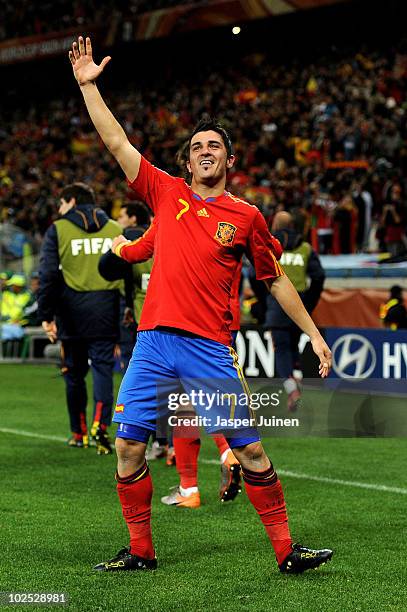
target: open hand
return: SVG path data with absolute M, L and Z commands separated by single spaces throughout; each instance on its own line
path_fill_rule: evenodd
M 57 338 L 57 329 L 56 324 L 53 320 L 52 322 L 43 321 L 42 323 L 42 327 L 45 332 L 46 333 L 49 340 L 54 344 Z
M 311 341 L 314 352 L 318 357 L 320 361 L 319 368 L 319 375 L 323 378 L 327 377 L 331 368 L 332 364 L 332 355 L 330 350 L 327 344 L 323 339 L 320 334 L 313 339 Z
M 122 318 L 122 323 L 125 327 L 129 327 L 129 326 L 134 324 L 134 317 L 131 308 L 127 307 L 126 307 L 124 311 L 123 320 Z
M 84 85 L 95 80 L 101 73 L 111 58 L 110 56 L 105 57 L 99 65 L 98 65 L 93 61 L 91 41 L 89 37 L 86 38 L 86 46 L 82 36 L 78 36 L 78 44 L 75 40 L 72 45 L 72 50 L 69 51 L 69 56 L 73 69 L 74 75 L 80 86 Z

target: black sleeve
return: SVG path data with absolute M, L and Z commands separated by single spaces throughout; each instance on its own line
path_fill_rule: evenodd
M 255 318 L 261 326 L 264 322 L 267 308 L 267 298 L 270 292 L 267 288 L 265 282 L 257 280 L 254 268 L 251 265 L 249 275 L 249 282 L 252 289 L 258 301 L 254 303 L 251 308 L 251 315 Z
M 98 270 L 101 275 L 104 279 L 109 281 L 124 280 L 125 288 L 125 302 L 127 307 L 134 309 L 133 297 L 134 295 L 134 283 L 132 265 L 123 259 L 117 256 L 110 250 L 102 255 L 99 261 Z M 143 235 L 145 230 L 138 228 L 126 228 L 123 233 L 128 240 L 136 240 Z
M 44 237 L 43 243 L 41 248 L 39 270 L 40 285 L 38 295 L 38 316 L 40 320 L 49 322 L 53 320 L 56 312 L 58 300 L 62 287 L 62 281 L 59 266 L 58 240 L 56 227 L 53 223 L 48 229 Z
M 131 264 L 116 255 L 110 250 L 101 256 L 98 266 L 98 271 L 105 280 L 112 281 L 121 280 L 123 279 L 129 281 L 129 277 L 133 278 Z M 130 227 L 125 229 L 123 233 L 124 237 L 131 241 L 136 240 L 142 236 L 144 232 L 143 229 Z
M 98 270 L 101 275 L 104 279 L 109 281 L 124 280 L 125 288 L 125 299 L 126 307 L 133 309 L 134 305 L 133 302 L 134 286 L 132 264 L 129 263 L 117 256 L 109 250 L 109 251 L 102 255 L 99 261 Z
M 318 256 L 316 252 L 312 249 L 307 268 L 307 274 L 311 280 L 310 285 L 303 297 L 304 305 L 309 313 L 313 311 L 317 305 L 324 286 L 325 277 L 325 273 Z
M 399 327 L 403 328 L 405 324 L 406 318 L 406 310 L 403 304 L 399 303 L 391 307 L 388 312 L 384 320 L 385 323 L 389 326 L 393 324 Z
M 101 256 L 98 265 L 98 270 L 100 274 L 104 279 L 108 281 L 112 281 L 121 280 L 125 278 L 129 268 L 131 269 L 131 264 L 117 256 L 110 250 Z

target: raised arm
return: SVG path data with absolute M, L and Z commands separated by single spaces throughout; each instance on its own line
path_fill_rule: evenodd
M 91 41 L 88 36 L 85 41 L 80 35 L 78 42 L 74 42 L 69 53 L 74 75 L 80 87 L 88 111 L 91 119 L 103 142 L 118 162 L 130 182 L 134 181 L 138 175 L 141 159 L 141 155 L 129 141 L 123 129 L 105 103 L 95 83 L 96 78 L 100 75 L 112 57 L 106 56 L 98 66 L 93 60 Z

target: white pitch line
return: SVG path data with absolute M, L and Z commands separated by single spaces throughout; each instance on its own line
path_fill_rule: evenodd
M 300 479 L 339 485 L 378 491 L 407 495 L 407 489 L 377 484 L 366 483 L 355 481 L 351 481 L 320 476 L 316 476 L 308 474 L 295 472 L 287 470 L 277 469 L 278 473 L 284 476 Z M 66 438 L 59 436 L 40 434 L 33 432 L 4 428 L 0 428 L 0 433 L 12 434 L 37 439 L 41 439 L 59 442 L 65 442 Z M 200 459 L 200 463 L 215 465 L 220 465 L 219 460 L 211 459 Z
M 39 434 L 34 432 L 30 432 L 22 430 L 18 430 L 6 428 L 0 428 L 0 433 L 12 434 L 27 437 L 38 439 L 42 439 L 52 441 L 62 442 L 66 442 L 66 438 L 58 436 Z
M 374 484 L 355 481 L 350 481 L 328 477 L 316 476 L 284 470 L 278 470 L 278 472 L 285 476 L 301 479 L 309 480 L 344 486 L 354 487 L 399 494 L 407 494 L 407 489 L 378 484 Z
M 350 481 L 321 476 L 317 476 L 281 469 L 277 469 L 277 473 L 286 476 L 299 479 L 321 482 L 329 484 L 338 484 L 338 485 L 386 492 L 407 495 L 407 489 L 377 484 L 373 484 L 354 481 Z M 214 464 L 219 465 L 219 460 L 212 460 L 200 459 L 201 462 L 207 464 Z

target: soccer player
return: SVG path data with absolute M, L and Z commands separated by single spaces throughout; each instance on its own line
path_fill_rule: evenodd
M 160 498 L 165 505 L 173 505 L 179 508 L 198 508 L 200 504 L 200 496 L 198 488 L 198 460 L 200 449 L 200 439 L 199 428 L 195 428 L 193 436 L 192 427 L 183 432 L 182 419 L 180 416 L 180 424 L 174 429 L 173 442 L 177 459 L 176 466 L 180 479 L 180 485 L 173 488 L 170 494 Z M 221 478 L 219 496 L 222 502 L 233 501 L 241 490 L 241 475 L 240 465 L 230 448 L 228 443 L 223 435 L 215 435 L 213 439 L 219 451 L 221 466 Z M 121 258 L 130 263 L 144 262 L 153 256 L 155 239 L 157 231 L 157 225 L 154 221 L 149 231 L 145 233 L 141 239 L 127 242 L 128 248 L 121 248 Z M 237 334 L 240 328 L 240 310 L 239 289 L 241 274 L 241 264 L 238 265 L 231 289 L 230 307 L 233 318 L 230 327 L 234 347 Z M 271 236 L 273 243 L 273 253 L 278 261 L 282 254 L 282 248 L 278 239 Z M 192 417 L 193 413 L 185 407 L 182 412 L 183 418 Z
M 126 372 L 134 346 L 136 338 L 136 326 L 146 293 L 146 286 L 150 274 L 152 262 L 147 262 L 133 266 L 118 258 L 109 250 L 100 257 L 98 270 L 102 277 L 109 281 L 124 279 L 125 295 L 121 297 L 120 308 L 120 364 L 122 372 Z M 117 221 L 122 228 L 126 239 L 135 240 L 142 236 L 150 224 L 150 214 L 146 206 L 141 201 L 122 204 Z
M 235 164 L 231 141 L 225 130 L 215 122 L 200 122 L 190 136 L 188 169 L 192 176 L 191 187 L 182 179 L 173 177 L 153 166 L 135 149 L 103 100 L 95 81 L 110 60 L 106 56 L 98 66 L 93 62 L 90 38 L 78 38 L 69 53 L 71 64 L 92 121 L 103 141 L 123 170 L 132 189 L 156 214 L 158 225 L 155 247 L 155 257 L 140 324 L 136 348 L 121 385 L 114 420 L 119 423 L 116 441 L 118 464 L 116 478 L 119 498 L 130 535 L 130 546 L 122 549 L 111 559 L 94 566 L 99 571 L 155 570 L 157 564 L 151 530 L 152 481 L 145 459 L 146 442 L 155 426 L 157 414 L 157 383 L 163 380 L 168 383 L 181 379 L 190 396 L 193 389 L 188 381 L 195 379 L 224 379 L 226 390 L 238 384 L 241 377 L 237 356 L 230 347 L 230 289 L 243 252 L 247 253 L 255 266 L 257 278 L 265 281 L 286 312 L 310 338 L 320 362 L 319 371 L 322 377 L 327 376 L 331 365 L 330 350 L 303 306 L 298 294 L 282 271 L 272 252 L 272 241 L 263 217 L 258 209 L 225 191 L 227 170 Z M 282 487 L 271 462 L 265 453 L 256 430 L 252 428 L 231 433 L 229 443 L 242 468 L 247 494 L 264 525 L 274 550 L 280 571 L 286 573 L 299 573 L 326 563 L 333 554 L 330 549 L 312 550 L 292 542 Z M 121 238 L 113 243 L 114 253 L 121 254 L 129 245 Z

